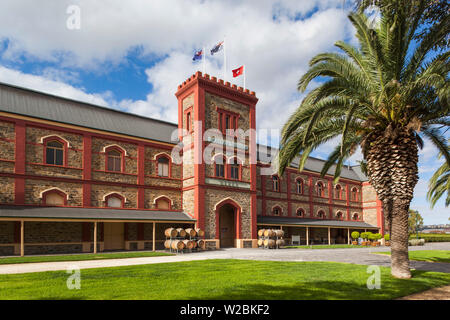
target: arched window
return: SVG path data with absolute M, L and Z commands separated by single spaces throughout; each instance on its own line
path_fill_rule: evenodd
M 107 169 L 108 171 L 121 172 L 122 170 L 122 153 L 116 149 L 112 149 L 106 152 L 107 162 Z
M 322 182 L 318 182 L 317 185 L 317 195 L 321 197 L 324 197 L 324 184 Z
M 117 196 L 111 196 L 107 198 L 106 205 L 108 207 L 115 208 L 119 208 L 123 207 L 123 199 Z
M 163 177 L 169 177 L 170 171 L 170 160 L 165 156 L 161 156 L 157 158 L 157 168 L 158 176 Z
M 339 211 L 338 213 L 337 211 L 336 217 L 337 219 L 342 220 L 343 218 L 343 213 Z
M 302 179 L 298 179 L 297 182 L 297 193 L 299 194 L 303 194 L 304 190 L 304 183 Z
M 215 177 L 221 178 L 225 178 L 225 163 L 226 161 L 224 157 L 217 155 L 214 160 L 215 164 Z
M 240 178 L 240 165 L 239 161 L 236 157 L 232 159 L 229 164 L 230 170 L 230 178 L 232 179 L 239 180 Z
M 280 216 L 282 212 L 281 208 L 277 206 L 275 206 L 272 210 L 272 214 L 276 216 Z
M 64 144 L 56 140 L 51 140 L 46 142 L 45 147 L 45 151 L 46 157 L 45 162 L 46 164 L 59 165 L 63 165 L 64 163 Z
M 339 184 L 335 186 L 335 198 L 338 199 L 342 199 L 342 188 Z
M 324 219 L 325 218 L 325 214 L 321 209 L 318 213 L 318 218 L 320 219 Z
M 53 189 L 43 193 L 42 195 L 43 203 L 44 205 L 55 206 L 62 206 L 67 205 L 67 196 L 64 192 L 57 190 Z
M 170 210 L 171 208 L 171 203 L 170 199 L 169 199 L 165 197 L 161 197 L 157 199 L 156 198 L 155 204 L 156 208 L 162 210 Z
M 356 213 L 354 213 L 352 217 L 353 220 L 358 220 L 359 219 L 359 215 Z
M 272 176 L 272 184 L 273 182 L 272 189 L 274 191 L 279 191 L 279 177 L 277 176 Z
M 191 112 L 188 112 L 186 116 L 186 128 L 188 132 L 191 132 Z
M 297 209 L 296 213 L 297 217 L 303 217 L 301 218 L 305 217 L 305 213 L 304 209 L 300 208 L 298 209 Z
M 354 201 L 358 201 L 358 189 L 355 187 L 351 189 L 351 200 Z

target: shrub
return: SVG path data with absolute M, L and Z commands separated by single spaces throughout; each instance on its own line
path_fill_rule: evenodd
M 360 233 L 356 231 L 352 232 L 351 235 L 352 239 L 358 239 L 360 235 Z
M 371 232 L 366 232 L 366 238 L 364 239 L 368 240 L 372 240 L 373 233 Z
M 368 239 L 372 241 L 375 241 L 376 239 L 376 234 L 371 233 L 368 235 Z
M 389 241 L 390 239 L 390 235 L 389 234 L 385 234 L 384 237 L 385 241 Z
M 377 241 L 381 239 L 382 237 L 383 236 L 379 233 L 375 233 L 373 236 L 375 241 L 376 239 Z

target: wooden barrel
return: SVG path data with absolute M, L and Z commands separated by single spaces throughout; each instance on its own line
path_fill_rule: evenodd
M 195 230 L 197 234 L 199 237 L 203 237 L 205 235 L 204 231 L 198 228 L 195 229 Z
M 284 231 L 280 229 L 275 229 L 277 230 L 273 230 L 275 234 L 276 237 L 283 237 L 284 235 Z
M 198 247 L 197 241 L 193 240 L 192 239 L 193 247 L 194 249 Z
M 178 233 L 176 229 L 174 228 L 167 228 L 165 231 L 165 236 L 168 237 L 172 237 L 172 238 L 177 236 Z
M 171 247 L 171 241 L 173 240 L 167 240 L 164 242 L 164 246 L 166 249 L 170 249 Z
M 183 250 L 185 248 L 185 244 L 184 243 L 182 240 L 172 240 L 171 244 L 171 248 L 175 250 Z
M 271 248 L 275 247 L 276 242 L 274 241 L 276 240 L 270 239 L 265 239 L 264 242 L 264 246 Z
M 264 236 L 265 229 L 262 229 L 258 230 L 258 236 L 260 237 Z
M 186 235 L 186 231 L 182 228 L 177 228 L 176 230 L 178 234 L 179 237 L 185 237 Z
M 190 249 L 194 248 L 194 242 L 190 240 L 182 240 L 182 241 L 184 244 L 185 248 Z
M 283 239 L 280 239 L 276 240 L 276 245 L 277 247 L 281 247 L 285 245 L 285 241 Z
M 206 248 L 205 247 L 205 241 L 201 239 L 197 240 L 197 246 L 202 249 Z
M 193 228 L 189 228 L 185 229 L 185 231 L 186 232 L 188 236 L 193 237 L 194 237 L 198 234 L 197 233 Z
M 258 246 L 262 246 L 264 244 L 264 240 L 260 238 L 260 240 L 259 238 L 257 244 L 258 242 Z
M 270 229 L 266 229 L 264 232 L 264 236 L 267 237 L 274 237 L 275 235 L 275 234 L 274 230 Z

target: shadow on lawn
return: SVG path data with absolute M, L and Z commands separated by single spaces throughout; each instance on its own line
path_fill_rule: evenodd
M 349 281 L 320 281 L 296 283 L 288 285 L 253 284 L 224 289 L 220 294 L 204 296 L 192 296 L 186 297 L 186 299 L 199 300 L 275 300 L 379 300 L 394 299 L 415 293 L 424 291 L 433 287 L 444 285 L 449 283 L 449 279 L 444 279 L 438 275 L 431 275 L 425 271 L 413 270 L 413 280 L 406 280 L 382 277 L 380 289 L 368 289 L 366 283 L 360 283 Z

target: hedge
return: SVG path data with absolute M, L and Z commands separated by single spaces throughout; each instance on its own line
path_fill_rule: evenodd
M 425 239 L 426 242 L 450 242 L 450 234 L 435 234 L 419 233 L 418 237 L 422 239 Z M 417 235 L 415 234 L 411 234 L 409 238 L 410 239 L 416 239 L 417 237 Z

